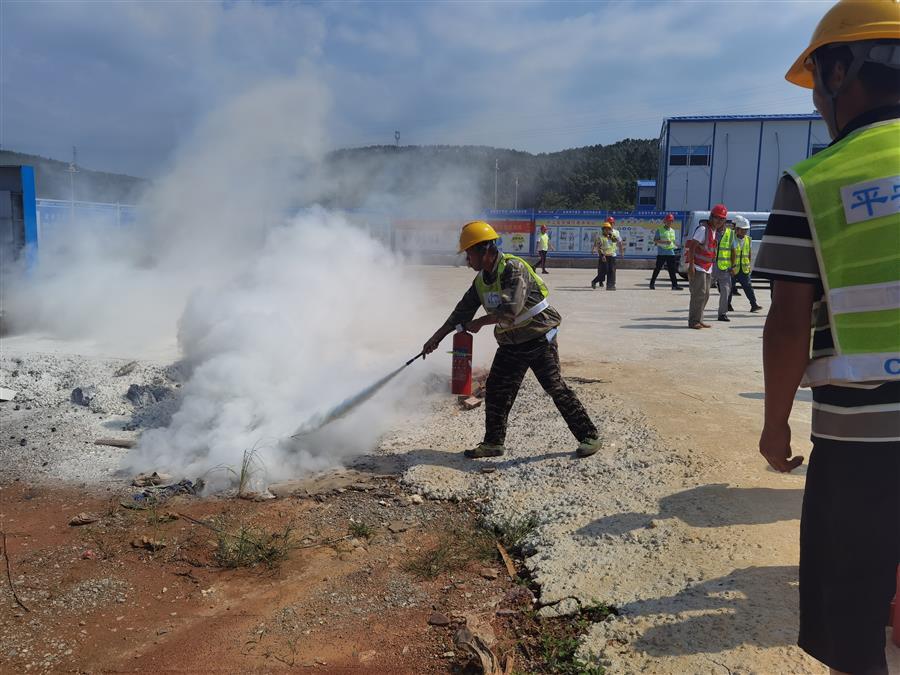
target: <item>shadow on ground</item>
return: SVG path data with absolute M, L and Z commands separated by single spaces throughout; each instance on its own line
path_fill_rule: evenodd
M 626 616 L 663 614 L 670 615 L 691 612 L 692 616 L 680 616 L 673 622 L 652 626 L 633 642 L 634 648 L 651 656 L 658 656 L 717 653 L 743 645 L 763 647 L 776 647 L 796 644 L 798 619 L 797 606 L 798 568 L 794 566 L 738 568 L 729 574 L 688 587 L 674 595 L 630 603 L 618 608 Z
M 662 329 L 677 330 L 686 329 L 690 328 L 686 324 L 682 325 L 660 324 L 645 324 L 641 325 L 627 324 L 626 325 L 620 326 L 620 328 L 629 329 L 649 330 L 654 329 Z M 663 319 L 668 321 L 670 319 Z M 683 319 L 679 320 L 683 322 Z
M 799 519 L 801 510 L 803 489 L 744 488 L 732 487 L 726 484 L 711 484 L 696 487 L 664 497 L 659 503 L 658 513 L 654 514 L 627 512 L 599 518 L 576 531 L 576 536 L 589 537 L 599 537 L 605 535 L 621 535 L 631 531 L 649 526 L 652 520 L 676 518 L 693 527 L 715 527 L 737 525 L 757 525 Z
M 470 459 L 465 457 L 461 451 L 443 451 L 426 448 L 420 448 L 405 453 L 364 456 L 351 463 L 348 468 L 380 474 L 398 474 L 420 465 L 437 466 L 454 469 L 466 473 L 481 473 L 485 468 L 500 471 L 515 467 L 558 458 L 575 458 L 574 452 L 554 452 L 531 456 L 482 459 Z
M 794 401 L 799 401 L 812 402 L 812 395 L 810 390 L 806 389 L 799 389 L 794 397 Z M 755 400 L 764 400 L 765 396 L 764 392 L 743 392 L 738 394 L 740 397 Z

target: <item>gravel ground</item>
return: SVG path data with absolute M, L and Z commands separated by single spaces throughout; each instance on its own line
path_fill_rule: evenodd
M 503 524 L 534 517 L 536 526 L 526 540 L 527 564 L 541 588 L 540 599 L 544 614 L 571 613 L 595 601 L 615 604 L 621 615 L 592 628 L 582 649 L 601 656 L 613 672 L 820 673 L 824 670 L 796 648 L 798 525 L 805 471 L 785 476 L 767 470 L 755 450 L 762 410 L 762 385 L 758 351 L 763 317 L 737 311 L 731 323 L 700 334 L 683 328 L 687 294 L 646 290 L 646 272 L 623 270 L 618 293 L 590 292 L 588 271 L 553 269 L 549 279 L 553 301 L 565 318 L 560 340 L 564 372 L 602 431 L 606 445 L 594 458 L 575 459 L 575 443 L 552 404 L 529 374 L 511 414 L 507 457 L 469 461 L 460 452 L 482 440 L 484 408 L 464 412 L 446 398 L 431 399 L 398 423 L 366 463 L 381 470 L 398 469 L 407 486 L 432 498 L 476 500 L 492 523 Z M 134 438 L 139 429 L 165 423 L 178 401 L 179 371 L 142 360 L 126 377 L 113 374 L 128 360 L 4 350 L 0 363 L 0 385 L 19 391 L 15 401 L 0 404 L 2 479 L 111 482 L 125 450 L 92 445 L 100 437 Z M 452 307 L 472 275 L 457 268 L 428 268 L 421 271 L 436 307 Z M 800 392 L 792 419 L 798 453 L 808 454 L 809 402 Z M 166 388 L 172 396 L 138 407 L 125 397 L 131 384 Z M 97 391 L 87 407 L 71 403 L 72 389 L 93 386 Z M 491 337 L 483 332 L 476 337 L 476 356 L 484 359 L 494 352 Z M 729 363 L 729 368 L 708 368 L 710 364 Z
M 0 357 L 0 386 L 14 390 L 16 394 L 14 400 L 0 403 L 0 477 L 5 481 L 20 479 L 41 482 L 60 480 L 94 484 L 114 480 L 121 459 L 127 451 L 116 447 L 95 445 L 94 441 L 103 438 L 134 440 L 140 430 L 167 424 L 180 399 L 181 374 L 176 367 L 131 360 L 15 351 Z M 133 401 L 126 397 L 133 385 Z M 120 369 L 128 370 L 127 374 L 116 375 Z
M 480 440 L 483 429 L 483 409 L 467 412 L 441 405 L 420 429 L 384 439 L 383 452 L 397 457 L 404 471 L 403 482 L 431 498 L 479 500 L 489 521 L 499 525 L 535 518 L 537 525 L 526 541 L 527 565 L 540 587 L 541 614 L 549 616 L 572 614 L 596 602 L 613 603 L 622 615 L 593 627 L 583 650 L 601 656 L 613 672 L 674 672 L 657 659 L 674 651 L 726 652 L 731 672 L 751 672 L 750 663 L 758 663 L 757 647 L 769 648 L 768 657 L 781 663 L 779 672 L 809 672 L 810 661 L 793 647 L 796 604 L 796 568 L 759 566 L 760 559 L 770 556 L 761 544 L 745 545 L 739 526 L 724 527 L 741 518 L 730 505 L 728 484 L 697 486 L 698 477 L 710 469 L 710 460 L 662 441 L 643 415 L 607 391 L 609 384 L 569 382 L 596 420 L 606 442 L 603 451 L 588 459 L 574 457 L 575 440 L 530 373 L 511 414 L 507 456 L 476 461 L 464 459 L 460 451 Z M 776 621 L 743 611 L 749 595 L 755 604 L 769 607 Z M 698 673 L 715 667 L 704 654 L 688 661 Z M 624 662 L 619 652 L 630 654 Z

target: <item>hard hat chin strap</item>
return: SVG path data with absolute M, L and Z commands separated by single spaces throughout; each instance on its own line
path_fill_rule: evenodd
M 826 81 L 820 50 L 816 51 L 812 56 L 815 66 L 814 71 L 814 79 L 817 87 L 828 96 L 830 103 L 830 110 L 831 122 L 836 132 L 840 132 L 837 120 L 837 98 L 858 76 L 860 70 L 866 62 L 878 63 L 895 69 L 900 68 L 900 46 L 872 41 L 858 41 L 860 42 L 841 43 L 828 46 L 833 47 L 839 46 L 845 47 L 850 51 L 852 58 L 841 85 L 833 92 Z

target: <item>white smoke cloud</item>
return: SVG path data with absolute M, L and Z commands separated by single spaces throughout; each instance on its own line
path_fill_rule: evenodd
M 244 452 L 256 449 L 271 479 L 338 463 L 345 456 L 365 452 L 390 421 L 390 406 L 404 388 L 391 389 L 342 423 L 310 438 L 291 440 L 290 436 L 304 421 L 364 387 L 409 357 L 410 346 L 421 342 L 422 330 L 393 318 L 417 308 L 419 300 L 416 286 L 383 246 L 362 231 L 346 224 L 340 216 L 316 208 L 269 232 L 266 242 L 235 277 L 218 288 L 201 291 L 192 297 L 180 322 L 179 343 L 191 375 L 183 389 L 184 399 L 169 428 L 146 431 L 131 462 L 136 469 L 176 468 L 193 477 L 219 465 L 236 466 Z
M 79 223 L 53 246 L 42 247 L 38 269 L 12 292 L 10 314 L 19 330 L 39 330 L 61 337 L 92 338 L 105 346 L 106 353 L 136 355 L 176 336 L 186 376 L 180 406 L 168 427 L 146 430 L 125 463 L 133 470 L 161 470 L 193 478 L 219 466 L 238 470 L 245 451 L 256 450 L 266 471 L 260 480 L 273 480 L 329 466 L 370 449 L 391 422 L 394 407 L 428 371 L 421 364 L 408 370 L 363 407 L 308 438 L 288 439 L 303 423 L 395 369 L 413 355 L 441 318 L 426 310 L 411 269 L 374 238 L 339 214 L 316 207 L 297 209 L 327 190 L 321 172 L 329 94 L 315 79 L 301 76 L 261 84 L 232 100 L 206 119 L 173 158 L 171 169 L 148 190 L 140 205 L 140 223 L 128 230 Z M 438 184 L 431 199 L 435 204 L 465 204 L 463 195 L 448 196 Z M 364 168 L 341 178 L 343 192 L 366 183 Z M 373 198 L 383 208 L 391 208 L 392 196 Z M 419 208 L 427 208 L 430 198 L 424 195 Z

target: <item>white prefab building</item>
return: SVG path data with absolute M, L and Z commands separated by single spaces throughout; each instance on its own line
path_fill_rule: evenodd
M 724 203 L 730 211 L 769 211 L 777 184 L 784 170 L 824 148 L 830 141 L 826 125 L 818 114 L 786 114 L 782 115 L 736 116 L 691 116 L 666 118 L 663 123 L 660 138 L 660 162 L 657 181 L 657 209 L 664 211 L 684 211 L 707 210 L 717 203 Z

